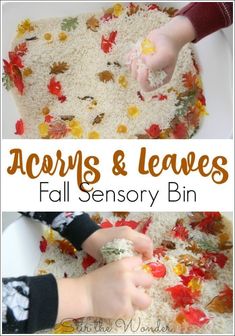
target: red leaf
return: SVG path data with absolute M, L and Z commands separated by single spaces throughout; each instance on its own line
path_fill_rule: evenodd
M 179 139 L 183 139 L 187 138 L 187 128 L 185 124 L 181 122 L 182 123 L 177 123 L 174 127 L 172 131 L 174 138 Z
M 117 35 L 117 31 L 112 31 L 114 32 L 111 32 L 108 38 L 107 38 L 102 35 L 101 44 L 101 48 L 105 53 L 109 53 L 111 50 L 113 46 L 114 43 L 115 45 L 115 40 Z
M 113 225 L 110 221 L 106 220 L 104 221 L 100 224 L 101 229 L 102 228 L 109 228 L 113 227 Z
M 206 316 L 204 312 L 199 309 L 191 307 L 189 307 L 188 310 L 184 309 L 182 309 L 182 314 L 189 324 L 199 326 L 197 327 L 202 327 L 203 325 L 208 323 L 210 319 Z
M 193 278 L 195 277 L 192 275 L 187 276 L 183 275 L 180 276 L 180 277 L 182 281 L 183 285 L 188 286 L 188 284 L 192 279 Z
M 15 134 L 18 135 L 23 135 L 24 133 L 24 124 L 22 119 L 21 119 L 17 120 L 17 121 L 15 125 L 15 130 L 16 128 Z
M 151 98 L 154 99 L 155 99 L 155 98 L 159 100 L 160 101 L 167 100 L 168 96 L 167 98 L 167 95 L 159 94 L 155 95 Z
M 14 52 L 9 52 L 9 56 L 10 62 L 12 65 L 16 65 L 18 68 L 22 68 L 25 66 L 22 63 L 22 61 L 20 57 L 21 56 L 19 56 Z
M 172 229 L 172 233 L 175 238 L 178 238 L 184 241 L 188 239 L 189 231 L 184 227 L 183 222 L 181 219 L 178 219 L 176 223 L 174 228 Z
M 43 253 L 46 252 L 47 246 L 47 244 L 48 246 L 47 241 L 43 235 L 42 238 L 42 239 L 39 244 L 40 251 Z
M 155 139 L 159 138 L 160 132 L 161 134 L 161 130 L 159 126 L 160 125 L 154 124 L 153 123 L 150 127 L 150 128 L 145 130 L 150 136 L 151 137 Z
M 113 19 L 114 15 L 113 17 L 112 13 L 105 13 L 100 19 L 101 21 L 106 22 L 111 21 L 109 20 Z
M 45 123 L 50 123 L 54 117 L 48 114 L 49 115 L 46 115 L 44 119 Z
M 5 73 L 11 77 L 12 75 L 12 64 L 7 61 L 8 60 L 3 59 L 4 66 L 3 67 Z
M 69 129 L 64 121 L 60 120 L 55 120 L 49 124 L 48 133 L 50 138 L 53 139 L 59 139 L 63 138 L 68 134 L 69 130 Z
M 174 308 L 180 307 L 184 307 L 188 305 L 190 305 L 194 303 L 195 299 L 198 294 L 192 293 L 190 289 L 189 288 L 185 286 L 180 284 L 175 286 L 166 288 L 165 290 L 169 292 L 170 292 L 171 295 L 173 300 L 174 300 Z
M 26 43 L 27 42 L 24 42 L 15 47 L 14 52 L 19 56 L 24 56 L 28 50 Z
M 136 229 L 139 224 L 138 222 L 132 220 L 128 221 L 125 220 L 125 219 L 121 219 L 115 223 L 115 226 L 118 227 L 123 226 L 127 226 L 133 229 Z
M 209 218 L 211 218 L 217 220 L 221 220 L 222 218 L 221 213 L 219 212 L 204 212 L 204 215 Z
M 150 267 L 152 275 L 156 278 L 160 278 L 165 277 L 166 273 L 166 269 L 165 265 L 159 262 L 152 262 L 145 264 Z
M 22 96 L 24 89 L 24 85 L 21 71 L 20 70 L 16 65 L 12 65 L 12 77 L 11 77 L 15 86 L 18 90 L 18 91 Z
M 162 255 L 163 258 L 166 254 L 167 249 L 164 247 L 162 246 L 160 247 L 155 248 L 153 252 L 153 256 L 157 256 L 159 259 Z
M 189 275 L 196 277 L 205 278 L 205 270 L 204 272 L 201 268 L 194 266 L 192 266 L 191 271 L 190 269 Z
M 228 259 L 229 258 L 222 253 L 210 252 L 205 252 L 207 253 L 203 254 L 203 257 L 208 260 L 208 259 L 212 261 L 212 262 L 217 264 L 220 268 L 224 268 L 225 265 Z
M 67 97 L 63 95 L 62 94 L 59 98 L 58 96 L 58 100 L 62 103 L 66 101 L 67 99 Z
M 223 297 L 227 300 L 226 301 L 227 306 L 231 308 L 232 311 L 233 307 L 233 289 L 232 289 L 226 285 L 225 286 L 224 290 L 219 293 L 219 296 Z
M 159 6 L 158 6 L 155 4 L 149 4 L 148 7 L 148 11 L 153 10 L 159 10 Z
M 62 93 L 62 89 L 61 84 L 59 81 L 56 81 L 55 77 L 52 77 L 50 80 L 49 84 L 48 85 L 48 89 L 50 93 L 57 96 L 57 97 L 61 97 Z
M 83 266 L 84 271 L 86 271 L 88 267 L 95 263 L 96 261 L 93 257 L 87 254 L 83 259 L 82 264 L 82 268 Z
M 140 223 L 142 227 L 141 228 L 139 232 L 144 233 L 142 234 L 146 234 L 147 230 L 148 230 L 149 226 L 152 222 L 152 218 L 150 216 L 147 220 L 143 221 Z

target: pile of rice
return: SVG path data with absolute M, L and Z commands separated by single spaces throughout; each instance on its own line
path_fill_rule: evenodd
M 134 316 L 129 325 L 130 319 L 125 321 L 127 327 L 125 331 L 123 321 L 107 320 L 88 318 L 69 321 L 64 321 L 56 326 L 54 330 L 44 331 L 46 333 L 50 332 L 63 333 L 68 332 L 72 334 L 79 333 L 97 333 L 97 323 L 104 328 L 100 332 L 106 328 L 111 328 L 110 332 L 120 334 L 124 333 L 129 334 L 134 331 L 139 334 L 154 333 L 199 333 L 204 334 L 221 333 L 225 334 L 232 333 L 233 323 L 233 313 L 216 313 L 208 310 L 207 306 L 218 293 L 224 289 L 225 284 L 233 289 L 233 282 L 232 267 L 233 263 L 232 256 L 232 249 L 228 250 L 222 251 L 228 258 L 224 268 L 220 268 L 216 263 L 215 267 L 216 279 L 202 281 L 202 285 L 200 297 L 192 307 L 201 309 L 210 319 L 209 323 L 201 327 L 191 325 L 185 321 L 181 325 L 176 320 L 177 315 L 181 310 L 173 308 L 173 301 L 169 293 L 164 290 L 168 287 L 182 283 L 180 277 L 174 272 L 174 268 L 178 262 L 179 255 L 186 254 L 197 258 L 201 255 L 185 249 L 190 244 L 172 236 L 172 228 L 175 226 L 177 219 L 183 219 L 184 226 L 189 232 L 189 237 L 196 242 L 209 239 L 212 244 L 216 245 L 218 242 L 218 235 L 207 234 L 197 229 L 194 229 L 189 225 L 190 221 L 189 214 L 185 213 L 129 213 L 125 221 L 134 221 L 139 222 L 137 230 L 143 230 L 143 224 L 147 219 L 151 218 L 151 222 L 147 229 L 146 233 L 153 240 L 154 248 L 161 246 L 162 240 L 169 240 L 175 243 L 175 249 L 167 249 L 166 255 L 158 260 L 166 266 L 166 276 L 159 279 L 155 279 L 152 287 L 149 292 L 152 299 L 151 306 L 145 311 L 136 311 Z M 87 256 L 83 251 L 76 252 L 77 259 L 60 252 L 56 244 L 49 244 L 46 252 L 42 254 L 37 274 L 52 273 L 58 278 L 66 276 L 70 277 L 81 276 L 86 272 L 90 272 L 101 266 L 96 262 L 89 266 L 84 268 Z M 223 232 L 229 234 L 232 238 L 232 223 L 223 216 Z M 108 221 L 114 225 L 120 219 L 113 215 L 108 215 L 102 214 L 103 218 L 99 222 L 103 223 Z M 53 260 L 56 262 L 48 264 L 44 260 Z M 86 325 L 86 330 L 82 329 Z
M 138 3 L 139 10 L 132 15 L 127 15 L 130 10 L 128 6 L 123 9 L 120 15 L 104 22 L 104 11 L 74 15 L 75 23 L 70 29 L 62 24 L 72 18 L 55 18 L 24 22 L 19 25 L 20 32 L 13 41 L 12 50 L 20 44 L 25 43 L 28 49 L 22 60 L 24 66 L 21 70 L 25 87 L 23 95 L 18 94 L 16 88 L 12 88 L 24 125 L 24 132 L 17 132 L 25 138 L 144 138 L 188 138 L 194 135 L 199 127 L 202 116 L 206 114 L 204 98 L 203 105 L 194 90 L 201 90 L 200 74 L 196 66 L 191 44 L 188 44 L 181 50 L 175 71 L 171 82 L 150 93 L 145 93 L 141 91 L 139 83 L 132 78 L 130 72 L 125 65 L 125 56 L 132 46 L 138 41 L 145 38 L 151 30 L 161 27 L 170 20 L 168 13 L 159 9 L 149 10 L 149 5 Z M 56 96 L 48 92 L 48 85 L 52 77 L 61 83 L 62 93 L 67 99 L 63 102 L 59 101 Z M 112 32 L 117 32 L 115 40 L 110 51 L 106 54 L 101 48 L 102 37 L 108 39 Z M 185 74 L 195 75 L 195 87 L 189 89 L 184 85 L 183 78 Z M 62 73 L 50 74 L 53 63 L 67 63 L 67 68 Z M 87 27 L 87 22 L 93 15 L 100 24 L 95 32 Z M 98 74 L 105 71 L 111 72 L 112 78 L 105 82 L 101 81 Z M 153 125 L 157 125 L 162 133 L 155 135 L 146 131 Z M 182 130 L 181 123 L 187 131 L 176 131 L 174 135 L 172 131 L 179 123 Z

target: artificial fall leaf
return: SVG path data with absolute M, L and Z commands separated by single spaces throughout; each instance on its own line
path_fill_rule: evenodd
M 173 127 L 172 132 L 174 138 L 179 139 L 186 139 L 188 136 L 188 131 L 186 125 L 182 122 L 178 122 L 180 123 L 176 123 Z
M 199 221 L 189 223 L 194 230 L 196 228 L 205 233 L 209 234 L 216 235 L 222 232 L 224 227 L 222 220 L 222 218 L 217 215 L 207 215 L 207 213 L 204 213 L 204 218 L 203 218 Z
M 168 249 L 170 249 L 174 250 L 176 247 L 175 243 L 169 240 L 162 240 L 161 245 L 162 246 Z
M 24 133 L 24 123 L 22 119 L 21 119 L 17 120 L 17 121 L 15 125 L 15 134 L 18 135 L 23 135 Z
M 78 24 L 78 17 L 67 17 L 69 18 L 65 18 L 62 22 L 61 24 L 61 28 L 64 32 L 65 31 L 71 32 L 69 31 L 74 30 L 77 28 Z
M 100 224 L 102 221 L 102 216 L 101 218 L 100 214 L 97 213 L 97 214 L 92 215 L 91 218 L 96 224 Z
M 197 308 L 191 307 L 190 307 L 186 310 L 187 309 L 182 309 L 181 312 L 184 318 L 189 324 L 199 326 L 197 327 L 201 327 L 209 322 L 210 319 L 206 315 L 203 311 Z
M 170 292 L 171 295 L 174 302 L 173 307 L 174 308 L 183 307 L 193 304 L 197 296 L 187 287 L 183 285 L 180 284 L 178 285 L 166 288 L 165 290 L 169 292 Z
M 106 37 L 102 35 L 101 44 L 101 49 L 102 49 L 104 53 L 108 53 L 112 50 L 113 44 L 117 43 L 114 41 L 116 41 L 117 31 L 113 31 L 108 35 L 110 36 Z
M 153 124 L 149 127 L 150 128 L 145 130 L 151 138 L 155 139 L 159 138 L 161 131 L 160 127 L 158 126 L 160 125 L 154 124 Z
M 172 7 L 166 7 L 161 10 L 165 13 L 166 13 L 171 17 L 173 17 L 176 13 L 178 10 L 176 8 Z
M 128 87 L 128 82 L 125 76 L 124 75 L 120 75 L 118 79 L 118 82 L 121 87 L 126 88 Z
M 230 238 L 228 233 L 221 233 L 219 236 L 219 244 L 218 246 L 220 250 L 227 250 L 232 248 L 233 246 L 232 242 L 228 239 Z
M 53 259 L 45 259 L 44 262 L 48 265 L 56 263 L 55 262 L 55 260 Z
M 153 42 L 150 40 L 146 38 L 141 42 L 141 51 L 142 55 L 148 55 L 153 54 L 156 50 L 156 48 Z
M 219 295 L 215 296 L 212 300 L 206 307 L 209 311 L 215 312 L 223 314 L 224 313 L 232 313 L 233 311 L 233 290 L 226 285 L 225 286 L 224 290 L 219 293 Z
M 161 94 L 156 94 L 158 95 L 154 95 L 152 98 L 152 99 L 156 99 L 160 101 L 163 101 L 168 99 L 167 95 Z
M 149 4 L 148 7 L 148 11 L 155 10 L 160 10 L 159 6 L 153 3 L 154 4 Z
M 187 287 L 191 289 L 192 292 L 200 292 L 201 290 L 201 285 L 202 287 L 201 280 L 201 279 L 197 277 L 194 277 L 188 282 Z
M 62 94 L 62 87 L 60 82 L 55 80 L 57 79 L 54 77 L 53 76 L 50 80 L 49 84 L 48 85 L 48 89 L 50 93 L 57 96 L 58 97 L 60 97 Z
M 150 217 L 148 218 L 143 220 L 139 222 L 139 226 L 140 226 L 139 232 L 144 233 L 142 234 L 146 234 L 146 233 L 149 227 L 152 222 L 152 217 Z
M 66 123 L 62 120 L 55 120 L 49 124 L 48 130 L 48 134 L 51 139 L 59 139 L 63 138 L 68 134 L 69 130 Z
M 131 2 L 128 7 L 127 15 L 130 16 L 131 16 L 135 14 L 139 11 L 139 5 L 135 4 Z
M 190 72 L 183 74 L 182 79 L 182 81 L 184 85 L 187 89 L 194 89 L 196 85 L 197 76 L 196 74 L 194 75 Z
M 3 60 L 4 66 L 3 66 L 5 74 L 9 76 L 11 83 L 13 83 L 16 88 L 17 88 L 18 92 L 22 95 L 24 90 L 24 85 L 22 75 L 20 68 L 15 64 L 11 62 L 14 62 L 18 64 L 21 64 L 19 60 L 18 60 L 18 56 L 16 55 L 17 57 L 11 57 L 10 63 L 9 61 Z
M 209 260 L 218 265 L 220 268 L 224 268 L 225 265 L 228 259 L 229 258 L 222 253 L 208 252 L 207 252 L 202 256 L 207 260 Z
M 60 118 L 61 120 L 66 121 L 71 121 L 76 117 L 73 115 L 61 115 Z
M 18 67 L 19 68 L 23 68 L 24 66 L 23 64 L 20 56 L 14 52 L 10 52 L 8 53 L 9 55 L 10 63 Z
M 48 274 L 48 272 L 47 271 L 43 269 L 39 269 L 37 274 L 40 275 Z
M 45 116 L 44 121 L 46 123 L 51 123 L 51 121 L 52 121 L 54 117 L 48 114 L 48 115 Z
M 113 212 L 113 214 L 114 216 L 126 219 L 126 218 L 129 214 L 129 212 Z
M 87 29 L 89 29 L 93 31 L 93 32 L 97 32 L 100 24 L 99 25 L 99 20 L 94 16 L 93 16 L 86 21 Z
M 140 91 L 137 91 L 137 95 L 140 100 L 143 101 L 145 100 L 143 95 L 142 95 Z
M 175 226 L 172 230 L 173 237 L 178 238 L 184 241 L 188 239 L 189 231 L 185 228 L 183 224 L 183 220 L 182 219 L 178 219 L 176 222 Z
M 97 115 L 94 119 L 92 123 L 92 125 L 98 124 L 101 123 L 102 119 L 103 120 L 105 114 L 104 113 L 100 113 L 102 114 Z
M 60 249 L 61 253 L 66 254 L 72 256 L 76 258 L 76 251 L 77 251 L 73 245 L 68 241 L 65 239 L 61 240 L 56 240 L 56 241 L 58 244 L 58 248 Z
M 133 220 L 130 220 L 128 221 L 122 218 L 123 219 L 121 219 L 115 223 L 115 227 L 126 226 L 127 226 L 133 229 L 136 229 L 139 224 L 140 223 Z
M 53 333 L 56 334 L 72 334 L 75 330 L 75 329 L 74 325 L 72 321 L 63 321 L 60 323 L 56 324 L 53 330 Z
M 185 274 L 187 270 L 186 266 L 184 264 L 180 263 L 177 264 L 177 265 L 173 267 L 173 270 L 175 273 L 176 274 L 179 276 Z
M 95 263 L 96 261 L 93 257 L 87 254 L 83 259 L 82 264 L 82 268 L 83 266 L 84 271 L 86 271 L 88 267 Z
M 166 269 L 165 265 L 159 262 L 149 262 L 151 263 L 147 263 L 146 265 L 153 276 L 153 277 L 157 278 L 161 278 L 165 277 L 166 273 Z
M 138 138 L 136 139 L 151 139 L 149 135 L 147 134 L 136 134 L 134 135 Z
M 40 251 L 43 253 L 46 252 L 47 246 L 47 244 L 48 246 L 47 241 L 43 235 L 42 238 L 42 239 L 39 244 Z
M 106 219 L 107 220 L 102 221 L 102 223 L 100 225 L 101 228 L 106 229 L 104 228 L 109 228 L 113 227 L 113 225 L 110 221 Z
M 103 71 L 99 73 L 98 74 L 100 81 L 104 82 L 105 83 L 109 81 L 114 81 L 114 78 L 113 73 L 107 70 Z
M 14 51 L 17 55 L 21 57 L 25 55 L 27 53 L 28 49 L 26 43 L 27 42 L 22 42 L 24 43 L 21 43 L 15 47 Z
M 23 76 L 26 77 L 30 76 L 33 72 L 31 68 L 28 67 L 24 69 L 23 72 Z
M 197 265 L 198 261 L 198 259 L 189 254 L 181 254 L 183 255 L 179 255 L 178 260 L 179 263 L 182 263 L 186 265 L 186 266 Z
M 195 241 L 191 240 L 189 243 L 189 244 L 185 249 L 190 251 L 196 254 L 201 253 L 202 251 L 201 247 L 199 247 Z
M 29 19 L 27 19 L 23 21 L 18 25 L 17 30 L 17 34 L 18 32 L 17 36 L 20 37 L 24 35 L 25 33 L 30 32 L 34 30 L 34 27 Z
M 90 131 L 87 136 L 89 140 L 90 139 L 100 139 L 100 135 L 99 132 L 95 131 Z
M 166 255 L 167 249 L 165 247 L 161 246 L 160 247 L 156 247 L 153 252 L 153 256 L 157 256 L 158 258 L 163 257 Z
M 65 62 L 54 62 L 52 66 L 50 66 L 50 74 L 56 74 L 63 73 L 69 69 L 69 65 Z

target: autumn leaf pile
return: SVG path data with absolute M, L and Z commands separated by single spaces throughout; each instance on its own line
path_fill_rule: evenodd
M 150 30 L 167 22 L 175 13 L 174 8 L 162 8 L 155 4 L 140 4 L 130 3 L 125 5 L 121 4 L 116 4 L 99 12 L 75 15 L 63 18 L 55 18 L 33 22 L 27 18 L 18 24 L 16 37 L 13 43 L 13 48 L 3 60 L 3 83 L 6 90 L 11 90 L 15 97 L 21 116 L 16 122 L 16 129 L 15 134 L 27 138 L 55 139 L 70 138 L 86 138 L 91 139 L 110 138 L 161 139 L 171 138 L 184 139 L 192 137 L 200 126 L 202 117 L 207 114 L 205 106 L 206 102 L 203 92 L 199 67 L 194 58 L 191 46 L 187 44 L 180 54 L 179 61 L 179 68 L 176 72 L 175 78 L 168 84 L 151 93 L 143 93 L 138 84 L 131 76 L 124 59 L 131 45 L 143 37 L 144 51 L 157 50 L 157 46 L 150 46 L 146 36 Z M 69 115 L 70 119 L 64 119 Z
M 139 317 L 144 325 L 144 321 L 153 327 L 156 320 L 160 319 L 162 325 L 168 326 L 172 332 L 181 333 L 187 332 L 196 333 L 229 333 L 232 327 L 233 305 L 232 260 L 232 246 L 231 223 L 218 212 L 174 213 L 139 213 L 115 212 L 111 215 L 101 214 L 91 214 L 91 218 L 104 230 L 114 227 L 127 226 L 151 237 L 154 244 L 154 255 L 152 261 L 148 262 L 143 266 L 146 271 L 151 271 L 155 280 L 150 292 L 152 299 L 152 305 L 144 312 L 137 311 L 133 319 L 133 324 L 138 325 Z M 60 277 L 80 276 L 101 266 L 94 258 L 80 251 L 76 251 L 71 244 L 52 231 L 47 229 L 39 243 L 39 247 L 42 253 L 40 264 L 38 268 L 38 274 L 44 274 L 51 272 Z M 70 321 L 70 328 L 75 332 L 76 321 Z M 92 319 L 85 319 L 84 322 L 92 325 Z M 113 321 L 102 321 L 107 327 Z M 56 328 L 64 328 L 58 324 Z

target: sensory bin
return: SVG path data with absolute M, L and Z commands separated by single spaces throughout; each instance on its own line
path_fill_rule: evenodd
M 176 11 L 174 8 L 161 8 L 157 4 L 137 3 L 128 4 L 116 4 L 99 12 L 80 14 L 71 17 L 44 19 L 32 22 L 29 17 L 17 25 L 17 32 L 7 59 L 3 63 L 3 83 L 6 89 L 12 92 L 21 116 L 16 122 L 15 134 L 25 138 L 38 139 L 86 138 L 91 139 L 108 138 L 163 139 L 171 138 L 182 139 L 192 137 L 201 125 L 202 118 L 207 114 L 205 106 L 206 102 L 203 92 L 199 67 L 191 44 L 188 44 L 181 50 L 173 78 L 169 83 L 150 93 L 142 92 L 137 82 L 131 76 L 125 62 L 125 56 L 139 40 L 143 54 L 157 52 L 157 46 L 152 46 L 146 36 L 152 29 L 160 27 L 169 21 Z M 151 76 L 153 82 L 161 82 L 165 75 L 161 71 Z
M 147 272 L 151 272 L 154 277 L 154 282 L 152 287 L 149 291 L 152 301 L 151 306 L 145 311 L 136 311 L 130 324 L 130 320 L 106 320 L 90 318 L 63 321 L 55 326 L 54 330 L 46 330 L 45 333 L 97 333 L 97 325 L 110 329 L 110 333 L 124 333 L 129 334 L 133 332 L 140 334 L 155 333 L 198 333 L 204 334 L 221 333 L 225 334 L 232 333 L 233 323 L 233 289 L 232 228 L 232 224 L 228 219 L 217 212 L 177 213 L 115 213 L 111 214 L 91 214 L 92 218 L 100 225 L 103 230 L 112 227 L 127 226 L 151 237 L 154 245 L 154 255 L 152 259 L 143 263 L 143 269 Z M 47 228 L 39 244 L 41 251 L 41 259 L 37 269 L 37 274 L 53 273 L 57 277 L 69 277 L 80 276 L 102 266 L 91 257 L 82 251 L 76 251 L 70 243 L 51 230 Z M 126 246 L 127 251 L 121 252 L 125 255 L 130 252 L 130 246 L 122 243 L 117 246 L 122 248 Z M 108 247 L 113 249 L 113 245 L 108 245 Z M 124 331 L 124 322 L 126 327 Z

